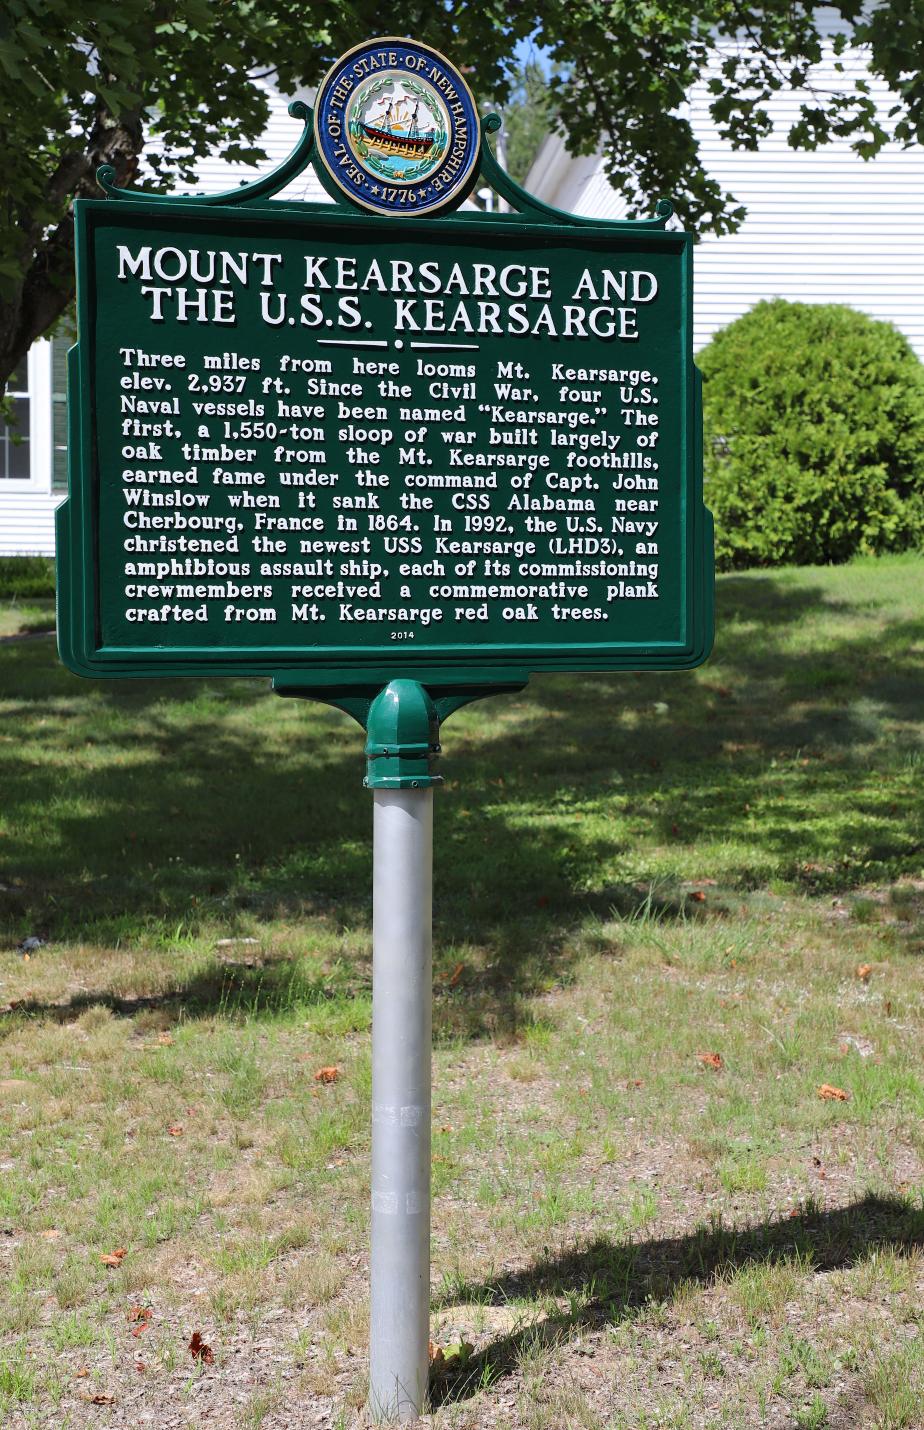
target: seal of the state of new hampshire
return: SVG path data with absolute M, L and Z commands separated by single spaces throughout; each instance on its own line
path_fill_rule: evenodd
M 388 37 L 357 46 L 337 61 L 319 87 L 316 106 L 316 139 L 319 155 L 329 178 L 354 204 L 381 214 L 431 214 L 459 204 L 474 183 L 480 138 L 479 118 L 474 99 L 460 73 L 438 52 L 417 42 Z

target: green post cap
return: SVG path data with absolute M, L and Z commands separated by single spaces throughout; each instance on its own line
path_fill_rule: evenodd
M 375 698 L 369 709 L 365 750 L 367 761 L 366 787 L 373 789 L 402 789 L 427 788 L 441 782 L 441 776 L 434 774 L 432 768 L 440 751 L 438 713 L 433 700 L 421 684 L 409 679 L 392 680 Z

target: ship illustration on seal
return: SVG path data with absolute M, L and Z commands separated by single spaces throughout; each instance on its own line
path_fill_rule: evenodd
M 383 179 L 407 183 L 418 182 L 436 169 L 447 153 L 450 126 L 444 106 L 431 86 L 405 76 L 392 73 L 379 78 L 359 92 L 350 106 L 348 131 L 351 147 L 368 168 Z
M 435 49 L 406 37 L 386 36 L 360 43 L 338 59 L 320 83 L 315 104 L 315 142 L 321 180 L 328 192 L 363 210 L 388 216 L 433 215 L 459 207 L 476 181 L 482 140 L 479 109 L 461 71 Z
M 387 99 L 384 112 L 376 125 L 360 121 L 360 126 L 370 149 L 385 155 L 398 155 L 413 159 L 418 159 L 430 153 L 436 140 L 436 133 L 432 126 L 424 133 L 418 126 L 420 102 L 417 98 L 409 117 L 406 100 L 395 101 Z

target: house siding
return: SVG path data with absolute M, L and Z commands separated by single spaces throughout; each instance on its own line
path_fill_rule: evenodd
M 0 492 L 0 556 L 25 555 L 54 555 L 54 514 L 63 494 L 52 494 L 33 490 L 26 492 Z
M 785 136 L 804 96 L 797 93 L 775 95 L 768 106 L 776 127 L 757 152 L 736 152 L 720 138 L 708 111 L 709 96 L 704 82 L 692 92 L 688 110 L 708 173 L 749 210 L 741 231 L 721 238 L 705 237 L 695 253 L 694 339 L 697 350 L 717 331 L 761 300 L 776 297 L 814 303 L 844 303 L 898 326 L 924 361 L 924 149 L 890 145 L 868 163 L 852 152 L 847 141 L 839 140 L 810 153 L 791 150 Z M 548 203 L 578 214 L 605 219 L 621 218 L 626 207 L 606 181 L 602 158 L 568 161 L 561 139 L 553 135 L 542 148 L 525 185 Z M 863 56 L 853 50 L 840 57 L 846 72 L 838 75 L 829 37 L 821 62 L 812 73 L 817 88 L 842 89 L 866 77 L 884 122 L 895 97 L 884 84 L 868 74 Z
M 215 155 L 200 160 L 197 167 L 198 182 L 192 190 L 178 184 L 178 191 L 193 194 L 209 195 L 236 188 L 271 172 L 292 152 L 302 133 L 303 123 L 288 114 L 288 106 L 293 96 L 283 96 L 264 82 L 260 87 L 264 90 L 270 109 L 267 127 L 256 145 L 265 151 L 267 159 L 254 166 L 228 162 Z M 309 167 L 273 198 L 292 202 L 332 202 L 315 175 L 313 167 Z M 313 100 L 313 90 L 310 95 L 295 96 Z

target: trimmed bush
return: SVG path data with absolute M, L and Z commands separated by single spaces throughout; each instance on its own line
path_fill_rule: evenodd
M 0 558 L 0 599 L 17 599 L 35 597 L 53 597 L 55 593 L 55 566 L 52 558 L 42 557 L 19 556 Z
M 705 499 L 715 516 L 717 557 L 720 568 L 844 562 L 858 553 L 873 554 L 902 550 L 924 542 L 924 367 L 898 329 L 843 306 L 802 304 L 777 300 L 761 302 L 718 334 L 696 359 L 704 377 Z

